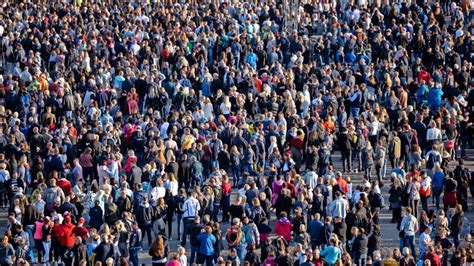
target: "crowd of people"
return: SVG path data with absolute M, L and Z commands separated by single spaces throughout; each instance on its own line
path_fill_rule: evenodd
M 299 9 L 288 14 L 287 1 L 89 1 L 7 1 L 0 6 L 0 206 L 7 212 L 8 220 L 0 246 L 0 265 L 140 265 L 149 254 L 148 264 L 177 266 L 200 265 L 469 265 L 474 262 L 474 250 L 466 213 L 469 209 L 469 195 L 474 196 L 474 177 L 465 163 L 474 136 L 474 13 L 471 1 L 366 1 L 301 0 Z M 383 208 L 391 210 L 393 227 L 399 231 L 399 245 L 390 249 L 380 246 L 383 239 L 379 215 Z M 170 246 L 172 239 L 179 240 L 180 247 Z M 296 29 L 289 28 L 290 20 L 296 21 Z

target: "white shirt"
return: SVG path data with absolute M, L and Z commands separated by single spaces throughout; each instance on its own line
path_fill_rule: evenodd
M 427 140 L 441 140 L 442 138 L 441 130 L 437 128 L 429 128 L 427 131 Z
M 198 200 L 191 196 L 184 202 L 183 207 L 183 218 L 194 218 L 198 213 L 200 209 L 200 204 Z
M 170 190 L 172 195 L 173 196 L 177 196 L 178 192 L 178 182 L 176 181 L 169 181 L 169 179 L 166 183 L 166 188 Z

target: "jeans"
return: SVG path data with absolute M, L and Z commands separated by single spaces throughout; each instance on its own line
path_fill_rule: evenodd
M 140 229 L 143 233 L 142 239 L 141 240 L 141 244 L 143 244 L 143 240 L 145 239 L 145 233 L 147 236 L 148 241 L 148 245 L 149 247 L 152 243 L 152 238 L 151 231 L 152 225 L 146 225 L 148 226 L 144 226 L 140 227 Z
M 139 259 L 138 255 L 139 251 L 138 249 L 130 249 L 130 257 L 129 259 L 132 265 L 135 266 L 139 266 Z
M 246 246 L 248 245 L 244 244 L 241 244 L 241 245 L 235 248 L 237 252 L 237 256 L 239 257 L 240 261 L 244 261 L 245 260 L 246 250 Z
M 240 166 L 238 165 L 233 165 L 235 164 L 231 165 L 232 175 L 232 185 L 233 187 L 237 187 L 239 179 L 240 179 Z
M 49 257 L 50 253 L 51 245 L 51 241 L 47 242 L 42 241 L 44 242 L 42 242 L 44 252 L 44 256 L 43 261 L 44 263 L 48 263 L 50 260 L 50 255 Z
M 354 258 L 354 262 L 355 262 L 357 266 L 365 266 L 366 264 L 367 258 L 367 254 L 355 254 Z
M 214 203 L 213 206 L 212 217 L 213 221 L 217 222 L 218 221 L 218 217 L 220 206 L 220 201 L 218 204 Z
M 421 200 L 422 208 L 425 212 L 428 212 L 428 200 L 429 196 L 427 197 L 425 197 L 421 196 Z
M 342 163 L 343 167 L 343 172 L 346 172 L 346 170 L 350 172 L 352 167 L 351 158 L 352 160 L 352 154 L 351 156 L 352 151 L 350 150 L 341 150 Z
M 41 239 L 35 239 L 34 241 L 36 252 L 37 250 L 38 259 L 38 263 L 41 263 L 44 256 L 44 252 L 43 243 Z
M 177 226 L 178 234 L 178 238 L 181 237 L 181 230 L 182 218 L 182 214 L 178 214 L 177 217 Z
M 411 249 L 411 253 L 416 259 L 416 252 L 414 240 L 415 236 L 413 235 L 406 235 L 405 238 L 405 243 L 404 247 L 408 247 Z
M 383 174 L 383 165 L 377 164 L 375 166 L 376 175 L 379 182 L 380 183 L 381 183 L 384 175 Z
M 181 246 L 185 248 L 187 235 L 189 228 L 193 225 L 194 221 L 194 218 L 186 217 L 187 218 L 183 218 L 183 229 L 181 242 Z
M 229 219 L 229 215 L 228 211 L 230 206 L 230 194 L 228 195 L 223 195 L 222 202 L 222 210 L 223 214 L 222 221 L 226 221 L 226 223 Z
M 190 262 L 189 262 L 191 266 L 193 264 L 196 258 L 197 252 L 198 254 L 199 246 L 197 245 L 191 245 L 191 249 Z
M 433 187 L 433 195 L 435 202 L 436 208 L 439 209 L 440 205 L 441 195 L 443 191 L 443 187 Z
M 368 178 L 369 181 L 371 181 L 371 174 L 372 166 L 368 166 L 368 167 L 364 169 L 364 173 Z

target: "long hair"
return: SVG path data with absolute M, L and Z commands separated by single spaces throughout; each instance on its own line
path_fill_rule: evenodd
M 157 237 L 150 247 L 150 249 L 155 256 L 159 257 L 163 257 L 165 252 L 164 240 L 162 236 L 160 235 L 157 236 Z

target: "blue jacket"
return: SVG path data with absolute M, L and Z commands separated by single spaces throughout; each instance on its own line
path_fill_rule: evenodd
M 438 171 L 432 174 L 432 179 L 433 187 L 440 187 L 442 188 L 444 184 L 445 175 L 442 171 Z
M 437 112 L 438 108 L 441 106 L 443 91 L 440 89 L 434 87 L 430 89 L 428 95 L 428 103 L 433 111 Z
M 200 242 L 199 253 L 200 253 L 207 256 L 215 254 L 214 253 L 214 244 L 216 243 L 216 239 L 214 235 L 213 234 L 205 233 L 200 233 L 197 238 Z

